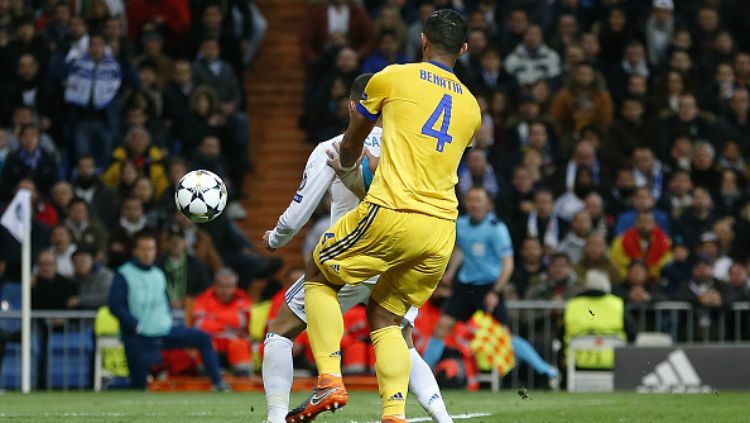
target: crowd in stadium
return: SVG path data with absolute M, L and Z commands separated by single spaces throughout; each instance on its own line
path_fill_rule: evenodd
M 437 8 L 452 7 L 469 18 L 468 53 L 460 58 L 454 72 L 479 100 L 484 122 L 460 168 L 457 193 L 461 202 L 473 188 L 483 187 L 494 206 L 494 214 L 509 227 L 515 265 L 504 292 L 504 300 L 568 300 L 583 291 L 588 270 L 596 269 L 608 274 L 612 290 L 628 304 L 645 305 L 664 300 L 689 301 L 701 312 L 700 326 L 715 327 L 712 316 L 736 302 L 750 301 L 749 253 L 750 231 L 750 169 L 745 159 L 750 150 L 750 36 L 744 27 L 750 12 L 750 3 L 739 0 L 463 1 L 333 0 L 312 3 L 301 42 L 306 76 L 301 124 L 313 144 L 343 133 L 348 123 L 348 90 L 356 75 L 420 59 L 421 21 Z M 6 205 L 20 187 L 33 191 L 34 309 L 95 309 L 106 304 L 115 270 L 129 260 L 134 236 L 147 228 L 160 238 L 159 266 L 166 271 L 170 304 L 177 309 L 201 295 L 224 266 L 239 274 L 239 288 L 248 288 L 254 280 L 273 276 L 282 267 L 279 260 L 260 252 L 235 223 L 247 215 L 238 202 L 243 194 L 242 179 L 252 168 L 248 151 L 248 112 L 244 106 L 243 80 L 267 25 L 253 1 L 163 0 L 22 1 L 0 1 L 0 204 Z M 173 209 L 174 184 L 190 169 L 209 169 L 227 181 L 231 203 L 221 217 L 200 227 Z M 4 229 L 0 229 L 0 281 L 18 281 L 20 273 L 20 244 Z M 352 340 L 367 336 L 358 325 L 349 325 Z M 320 223 L 310 233 L 313 246 L 326 224 Z M 440 288 L 431 307 L 438 309 L 446 286 Z

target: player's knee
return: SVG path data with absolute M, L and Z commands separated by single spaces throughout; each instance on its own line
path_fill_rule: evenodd
M 293 341 L 306 327 L 305 323 L 295 315 L 291 311 L 285 302 L 280 309 L 278 315 L 269 324 L 269 328 L 268 332 L 281 336 Z
M 367 311 L 367 315 L 371 331 L 378 330 L 390 326 L 400 326 L 404 316 L 399 316 L 389 311 L 376 303 L 376 302 L 372 300 L 368 302 Z

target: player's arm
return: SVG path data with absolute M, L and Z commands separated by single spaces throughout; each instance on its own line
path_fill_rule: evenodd
M 305 168 L 305 175 L 299 189 L 295 194 L 288 207 L 280 217 L 274 229 L 265 233 L 264 242 L 268 249 L 277 249 L 287 244 L 309 220 L 332 183 L 335 176 L 335 171 L 326 164 L 326 155 L 323 150 L 325 148 L 321 145 L 311 153 Z
M 445 273 L 442 280 L 450 284 L 453 280 L 463 260 L 463 254 L 460 248 L 456 245 L 450 259 Z
M 496 226 L 497 235 L 494 239 L 493 247 L 496 251 L 497 256 L 501 257 L 501 272 L 494 284 L 493 291 L 498 294 L 502 293 L 510 278 L 514 270 L 514 254 L 510 235 L 506 225 L 501 223 Z

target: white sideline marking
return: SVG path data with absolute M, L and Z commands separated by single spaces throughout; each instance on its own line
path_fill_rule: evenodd
M 484 417 L 492 415 L 488 413 L 463 413 L 465 414 L 451 415 L 454 420 L 461 420 L 473 418 L 478 417 Z M 417 418 L 406 419 L 408 423 L 425 422 L 430 422 L 433 420 L 429 417 L 419 417 Z M 376 421 L 371 422 L 361 422 L 364 423 L 380 423 Z M 361 423 L 356 421 L 352 420 L 351 423 Z

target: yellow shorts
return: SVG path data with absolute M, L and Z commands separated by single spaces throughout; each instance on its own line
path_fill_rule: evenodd
M 454 246 L 456 222 L 419 213 L 397 211 L 367 202 L 362 202 L 357 209 L 350 211 L 323 234 L 313 254 L 315 262 L 329 282 L 339 285 L 360 283 L 373 276 L 382 275 L 371 293 L 371 298 L 384 308 L 402 317 L 411 306 L 420 307 L 428 300 L 443 275 Z

